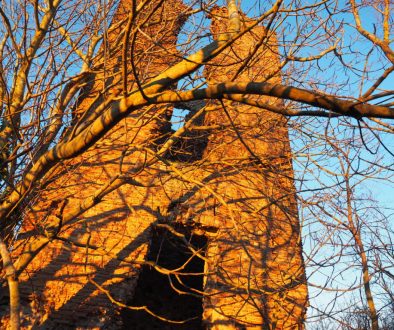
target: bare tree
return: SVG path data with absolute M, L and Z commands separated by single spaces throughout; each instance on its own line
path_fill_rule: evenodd
M 392 236 L 390 221 L 383 207 L 379 207 L 367 187 L 374 180 L 379 181 L 379 177 L 386 177 L 381 168 L 374 166 L 372 160 L 363 164 L 363 143 L 352 141 L 351 145 L 338 141 L 330 146 L 331 152 L 330 157 L 337 158 L 337 169 L 331 168 L 329 175 L 336 182 L 327 192 L 323 192 L 325 179 L 315 178 L 322 181 L 322 191 L 303 201 L 305 210 L 311 217 L 307 222 L 307 228 L 306 239 L 311 245 L 313 253 L 307 257 L 312 271 L 310 282 L 311 287 L 315 286 L 314 290 L 317 295 L 331 295 L 330 312 L 327 316 L 332 317 L 331 324 L 332 328 L 340 327 L 352 329 L 379 329 L 379 317 L 383 319 L 389 307 L 386 302 L 391 300 L 391 289 L 382 287 L 382 272 L 376 268 L 376 260 L 380 254 L 385 260 L 384 264 L 389 267 L 390 252 L 386 250 Z M 316 283 L 314 279 L 320 278 L 313 272 L 318 272 L 326 281 L 324 285 Z M 316 308 L 317 319 L 326 313 L 322 309 Z M 323 171 L 328 172 L 328 168 L 324 166 Z M 336 163 L 332 158 L 331 163 Z
M 214 274 L 226 292 L 243 298 L 237 303 L 258 311 L 256 320 L 268 328 L 285 327 L 284 315 L 303 328 L 306 297 L 296 296 L 297 288 L 306 295 L 303 262 L 299 254 L 302 238 L 311 305 L 307 320 L 312 324 L 317 320 L 339 327 L 357 328 L 345 305 L 350 294 L 357 292 L 365 326 L 374 329 L 385 326 L 383 317 L 393 302 L 393 232 L 390 210 L 366 194 L 365 186 L 380 185 L 392 190 L 393 79 L 394 63 L 392 5 L 390 1 L 315 1 L 306 5 L 299 1 L 270 1 L 238 4 L 234 1 L 161 1 L 157 0 L 96 2 L 89 0 L 39 0 L 22 2 L 2 1 L 0 33 L 0 209 L 1 255 L 4 273 L 11 291 L 12 325 L 18 329 L 17 275 L 23 283 L 29 275 L 39 273 L 39 256 L 47 253 L 49 259 L 63 258 L 64 247 L 80 252 L 68 254 L 69 268 L 60 275 L 78 271 L 73 265 L 80 264 L 92 288 L 121 308 L 140 309 L 166 321 L 176 321 L 159 315 L 147 307 L 128 305 L 101 281 L 97 259 L 131 265 L 129 276 L 138 278 L 139 268 L 146 265 L 179 282 L 172 288 L 179 293 L 204 297 L 204 304 L 215 306 L 216 287 L 210 284 Z M 175 269 L 147 259 L 148 243 L 116 250 L 131 239 L 127 233 L 140 231 L 144 232 L 159 227 L 177 238 L 191 257 L 207 261 L 205 290 L 190 289 L 182 280 L 188 260 Z M 238 245 L 240 260 L 250 267 L 247 278 L 230 283 L 224 251 L 219 259 L 218 249 L 231 240 Z M 245 326 L 241 307 L 237 307 L 239 319 L 229 317 L 228 310 L 205 307 L 205 319 L 214 318 L 229 327 Z M 31 322 L 42 322 L 42 317 L 60 309 L 33 298 L 30 303 Z M 293 258 L 265 251 L 256 235 L 266 238 L 266 246 L 290 246 Z M 256 275 L 263 268 L 261 260 L 280 265 L 265 277 Z M 196 247 L 190 237 L 201 233 L 209 239 L 205 247 Z M 122 230 L 111 225 L 127 217 L 139 219 Z M 193 229 L 193 235 L 181 231 L 178 224 Z M 298 201 L 302 235 L 299 229 L 295 197 Z M 224 267 L 209 267 L 209 258 Z M 264 219 L 245 225 L 242 219 Z M 293 173 L 290 157 L 294 164 L 295 191 L 292 183 Z M 212 223 L 205 215 L 207 211 L 214 214 Z M 284 277 L 281 286 L 271 279 Z M 239 51 L 246 39 L 252 44 Z M 271 225 L 268 219 L 282 219 Z M 182 110 L 189 113 L 177 119 Z

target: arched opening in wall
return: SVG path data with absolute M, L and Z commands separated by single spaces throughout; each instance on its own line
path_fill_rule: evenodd
M 167 157 L 174 161 L 186 163 L 191 163 L 198 160 L 201 160 L 208 141 L 209 130 L 205 130 L 203 126 L 204 122 L 205 114 L 204 110 L 205 106 L 205 101 L 199 101 L 197 102 L 190 102 L 182 108 L 174 108 L 172 116 L 172 133 L 178 134 L 177 130 L 183 130 L 180 135 L 177 136 L 176 141 L 172 147 Z
M 147 260 L 153 262 L 163 268 L 174 270 L 182 267 L 183 269 L 168 275 L 159 272 L 153 267 L 147 265 L 142 268 L 133 298 L 127 304 L 131 306 L 146 306 L 155 314 L 172 321 L 187 321 L 183 323 L 170 323 L 153 316 L 144 311 L 140 311 L 125 309 L 121 310 L 124 329 L 137 329 L 141 330 L 160 329 L 166 330 L 175 329 L 204 329 L 202 325 L 202 295 L 197 293 L 203 291 L 204 269 L 204 262 L 199 256 L 194 256 L 192 252 L 183 241 L 165 229 L 154 227 L 150 249 Z M 204 255 L 207 240 L 205 236 L 194 235 L 186 228 L 178 226 L 176 231 L 183 234 L 188 243 Z

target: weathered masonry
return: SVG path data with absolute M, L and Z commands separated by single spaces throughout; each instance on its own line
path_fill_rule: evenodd
M 36 240 L 45 235 L 52 237 L 51 242 L 40 251 L 20 277 L 24 328 L 47 329 L 151 329 L 156 327 L 167 329 L 302 329 L 307 302 L 307 292 L 293 177 L 291 150 L 289 144 L 286 118 L 271 112 L 242 104 L 241 99 L 202 103 L 190 116 L 192 121 L 170 151 L 149 162 L 149 157 L 160 149 L 172 134 L 170 121 L 173 109 L 171 105 L 151 106 L 140 109 L 122 121 L 97 143 L 77 158 L 64 162 L 47 175 L 45 189 L 37 194 L 25 219 L 14 253 L 14 258 L 27 253 Z M 187 8 L 180 0 L 152 1 L 138 17 L 144 32 L 131 43 L 139 79 L 144 83 L 179 61 L 176 45 L 177 36 L 185 20 Z M 203 71 L 207 82 L 267 80 L 280 82 L 275 34 L 258 25 L 209 63 Z M 123 25 L 108 34 L 108 49 L 101 49 L 104 65 L 101 73 L 97 73 L 81 93 L 73 114 L 75 123 L 94 118 L 95 106 L 122 89 L 122 46 L 119 40 Z M 211 31 L 214 39 L 227 31 L 227 9 L 216 7 L 211 12 Z M 90 199 L 100 197 L 100 203 L 67 222 L 61 221 L 65 216 Z M 116 12 L 112 25 L 127 17 L 132 5 L 126 0 L 122 0 Z M 136 87 L 136 76 L 129 72 L 127 82 L 128 91 Z M 281 101 L 261 96 L 256 101 L 274 105 Z M 254 22 L 242 16 L 242 22 L 246 27 Z M 111 192 L 101 199 L 101 192 L 110 187 Z M 127 311 L 125 304 L 141 308 Z M 245 67 L 239 59 L 251 58 Z M 184 323 L 168 323 L 165 319 L 172 321 L 189 320 Z M 2 323 L 7 325 L 7 316 L 3 316 Z M 150 25 L 141 24 L 148 17 Z M 263 35 L 265 43 L 258 45 Z

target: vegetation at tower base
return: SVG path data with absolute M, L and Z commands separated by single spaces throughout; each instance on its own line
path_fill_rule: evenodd
M 0 121 L 0 192 L 1 318 L 2 326 L 13 328 L 152 328 L 155 321 L 171 329 L 201 326 L 214 329 L 300 329 L 307 323 L 318 328 L 390 328 L 390 309 L 393 305 L 392 232 L 389 212 L 374 201 L 363 186 L 378 182 L 392 183 L 392 127 L 386 118 L 393 118 L 391 78 L 394 70 L 392 48 L 393 21 L 388 0 L 361 4 L 352 0 L 347 6 L 335 1 L 311 2 L 307 7 L 295 1 L 268 1 L 252 5 L 240 3 L 248 19 L 232 0 L 225 3 L 172 0 L 118 1 L 102 5 L 90 0 L 42 1 L 27 3 L 6 2 L 0 9 Z M 176 118 L 182 108 L 189 113 L 177 126 Z

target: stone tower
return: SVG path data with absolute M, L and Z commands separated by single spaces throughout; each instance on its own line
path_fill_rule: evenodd
M 122 328 L 120 310 L 135 294 L 139 276 L 144 264 L 152 265 L 148 255 L 153 245 L 152 231 L 160 225 L 184 236 L 193 258 L 202 258 L 204 262 L 204 284 L 198 295 L 202 297 L 204 327 L 211 329 L 302 329 L 307 301 L 307 296 L 289 142 L 285 117 L 241 103 L 241 99 L 207 102 L 205 111 L 172 150 L 160 161 L 143 166 L 149 152 L 157 150 L 171 133 L 169 120 L 172 112 L 172 106 L 148 106 L 127 117 L 97 143 L 77 158 L 63 163 L 47 176 L 45 188 L 31 203 L 14 252 L 15 256 L 29 252 L 30 243 L 42 236 L 53 237 L 20 277 L 25 328 Z M 243 82 L 267 80 L 274 83 L 280 80 L 275 34 L 258 25 L 206 66 L 204 73 L 208 83 L 218 83 L 231 80 Z M 185 7 L 180 0 L 154 1 L 144 8 L 139 21 L 150 16 L 148 25 L 133 44 L 138 78 L 143 83 L 177 62 L 176 42 L 178 33 L 185 19 Z M 118 40 L 122 27 L 108 34 L 108 45 L 103 45 L 101 51 L 106 63 L 102 72 L 95 76 L 81 94 L 73 114 L 73 123 L 81 123 L 94 117 L 96 106 L 108 97 L 122 92 L 122 47 Z M 225 9 L 217 7 L 211 11 L 212 21 L 211 31 L 214 38 L 226 32 L 228 14 Z M 61 221 L 73 210 L 96 198 L 99 202 L 95 206 L 67 222 Z M 131 6 L 127 0 L 121 2 L 114 17 L 114 23 L 128 16 Z M 192 235 L 206 237 L 205 245 L 193 250 L 191 242 Z M 279 105 L 279 99 L 254 97 L 253 102 Z M 127 90 L 137 87 L 135 74 L 128 73 Z M 100 192 L 108 188 L 111 192 L 101 200 Z M 238 59 L 248 58 L 248 65 L 243 68 Z M 254 23 L 242 16 L 244 27 Z M 79 134 L 77 128 L 65 134 Z M 109 298 L 117 301 L 117 305 L 112 304 Z M 264 43 L 258 44 L 264 35 Z
M 149 245 L 151 224 L 157 220 L 157 207 L 161 206 L 160 193 L 153 183 L 160 170 L 152 166 L 136 173 L 134 169 L 144 162 L 146 155 L 144 148 L 155 150 L 170 127 L 171 106 L 149 106 L 138 111 L 123 120 L 93 146 L 81 155 L 71 160 L 63 162 L 44 178 L 46 187 L 30 202 L 31 207 L 25 218 L 14 252 L 15 256 L 28 253 L 32 244 L 43 236 L 55 236 L 33 260 L 19 278 L 23 316 L 22 326 L 28 328 L 59 329 L 86 328 L 90 329 L 117 328 L 122 325 L 119 309 L 112 307 L 105 292 L 121 303 L 126 303 L 133 292 L 141 263 L 145 260 Z M 180 0 L 170 2 L 150 1 L 139 15 L 136 24 L 141 24 L 143 31 L 133 43 L 133 58 L 128 57 L 128 61 L 134 60 L 138 66 L 138 78 L 142 84 L 177 62 L 175 45 L 178 33 L 185 19 L 184 12 L 186 8 Z M 74 128 L 64 134 L 69 138 L 78 133 L 79 126 L 94 117 L 97 106 L 113 95 L 122 93 L 122 26 L 109 31 L 107 44 L 102 44 L 97 61 L 99 70 L 80 94 L 77 106 L 73 111 Z M 76 218 L 65 221 L 75 209 L 82 208 L 93 199 L 100 200 L 100 192 L 107 187 L 112 191 L 99 203 Z M 121 1 L 114 15 L 113 22 L 127 20 L 131 7 L 131 1 Z M 136 80 L 128 62 L 128 91 L 136 87 Z M 150 24 L 146 27 L 142 24 L 148 17 Z M 101 62 L 106 64 L 100 69 Z
M 209 295 L 205 300 L 204 316 L 208 323 L 219 329 L 221 324 L 229 324 L 229 328 L 239 329 L 245 327 L 251 329 L 281 329 L 300 329 L 305 310 L 307 291 L 305 281 L 300 238 L 300 232 L 295 195 L 292 166 L 286 119 L 282 116 L 230 100 L 218 103 L 218 109 L 207 113 L 204 123 L 209 126 L 221 124 L 222 128 L 216 130 L 209 136 L 204 158 L 216 163 L 212 170 L 221 174 L 209 183 L 214 191 L 225 197 L 227 204 L 215 207 L 215 215 L 206 214 L 214 219 L 218 228 L 217 236 L 208 243 L 207 256 L 210 261 L 205 290 Z M 277 42 L 275 34 L 258 25 L 213 61 L 205 70 L 208 83 L 219 83 L 225 81 L 247 82 L 254 81 L 267 81 L 280 84 L 280 78 Z M 211 12 L 212 18 L 211 31 L 215 39 L 226 32 L 228 14 L 226 8 L 216 8 Z M 280 105 L 282 101 L 272 98 L 254 97 L 253 101 L 269 105 Z M 247 27 L 255 23 L 244 16 L 242 24 Z M 244 68 L 238 59 L 249 59 L 251 63 Z M 259 43 L 263 36 L 263 44 Z

